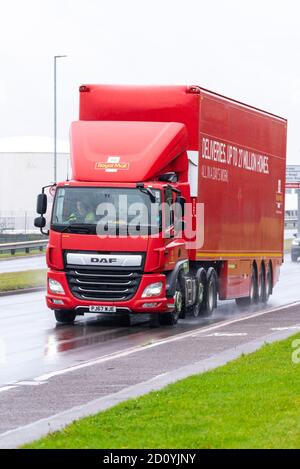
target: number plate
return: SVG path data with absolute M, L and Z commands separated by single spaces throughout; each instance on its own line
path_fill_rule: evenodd
M 116 312 L 116 307 L 114 306 L 102 306 L 98 305 L 100 306 L 90 306 L 89 309 L 90 312 L 99 313 L 112 313 Z

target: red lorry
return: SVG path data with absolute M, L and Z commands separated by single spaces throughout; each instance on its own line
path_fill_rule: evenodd
M 186 315 L 211 315 L 219 300 L 235 299 L 240 306 L 267 301 L 278 279 L 283 257 L 284 204 L 287 121 L 280 117 L 196 86 L 122 86 L 82 85 L 80 89 L 80 120 L 72 124 L 70 135 L 71 147 L 72 179 L 56 184 L 47 249 L 48 277 L 47 306 L 54 310 L 57 322 L 72 323 L 76 316 L 91 312 L 124 315 L 146 313 L 151 315 L 152 324 L 173 324 Z M 47 197 L 44 190 L 38 197 L 36 224 L 43 232 L 46 224 Z

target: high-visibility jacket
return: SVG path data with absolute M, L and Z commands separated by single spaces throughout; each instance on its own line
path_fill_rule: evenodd
M 68 222 L 76 222 L 89 223 L 91 224 L 95 222 L 95 214 L 91 211 L 87 213 L 84 218 L 78 213 L 73 212 L 70 215 L 67 219 Z

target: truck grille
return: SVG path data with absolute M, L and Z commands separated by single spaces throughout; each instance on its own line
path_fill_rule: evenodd
M 71 291 L 74 296 L 83 300 L 106 301 L 123 301 L 128 300 L 133 297 L 137 290 L 142 276 L 142 272 L 136 272 L 121 270 L 93 269 L 71 268 L 66 271 L 69 286 Z

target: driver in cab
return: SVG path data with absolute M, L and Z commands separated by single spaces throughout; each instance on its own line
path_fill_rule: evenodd
M 81 201 L 77 201 L 76 205 L 76 209 L 71 213 L 67 219 L 68 223 L 84 223 L 91 224 L 95 223 L 96 217 L 95 219 L 95 215 L 93 211 L 86 202 L 79 200 Z

